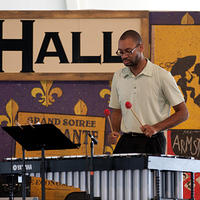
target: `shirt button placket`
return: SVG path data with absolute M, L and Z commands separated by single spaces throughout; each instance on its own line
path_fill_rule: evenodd
M 137 105 L 137 89 L 136 78 L 134 78 L 132 92 L 132 102 L 133 108 L 135 111 L 135 109 Z

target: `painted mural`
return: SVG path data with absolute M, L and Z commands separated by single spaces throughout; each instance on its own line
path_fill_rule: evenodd
M 173 26 L 167 25 L 160 26 L 156 25 L 158 26 L 153 27 L 152 32 L 155 38 L 153 45 L 154 53 L 153 57 L 153 61 L 169 71 L 174 76 L 181 91 L 184 97 L 189 110 L 190 115 L 189 120 L 177 127 L 179 128 L 194 129 L 199 129 L 200 127 L 199 121 L 200 107 L 200 83 L 199 79 L 200 75 L 200 61 L 199 54 L 200 50 L 197 44 L 200 39 L 199 34 L 200 26 L 196 25 L 171 25 Z
M 200 59 L 199 55 L 200 49 L 199 43 L 200 39 L 200 12 L 194 12 L 190 13 L 182 12 L 152 12 L 149 17 L 150 29 L 151 60 L 172 73 L 185 99 L 190 115 L 190 119 L 171 130 L 167 133 L 168 145 L 167 153 L 172 155 L 193 156 L 199 159 L 200 154 L 199 150 L 200 132 L 200 125 L 199 121 L 200 111 Z M 104 115 L 104 111 L 108 106 L 110 94 L 110 81 L 1 81 L 0 96 L 0 125 L 3 126 L 7 125 L 12 126 L 16 125 L 16 121 L 19 121 L 19 113 L 38 113 L 38 116 L 33 116 L 36 118 L 43 114 L 45 115 L 64 116 L 70 115 L 79 118 L 88 116 L 96 118 L 104 118 L 105 122 L 101 127 L 105 133 L 103 140 L 103 144 L 100 151 L 104 153 L 111 154 L 115 145 L 109 145 L 107 138 L 110 129 L 108 121 Z M 7 157 L 11 157 L 16 155 L 16 143 L 6 132 L 0 129 L 0 161 Z M 191 184 L 189 173 L 184 173 L 184 199 L 190 199 Z M 200 174 L 195 174 L 195 199 L 200 200 Z M 27 123 L 27 119 L 20 121 L 20 124 Z M 56 126 L 56 120 L 52 120 Z M 31 121 L 31 123 L 36 123 L 36 121 Z M 181 129 L 184 133 L 180 133 Z
M 199 55 L 200 49 L 198 45 L 200 38 L 199 32 L 200 30 L 199 19 L 200 15 L 197 13 L 171 12 L 173 13 L 152 13 L 151 18 L 151 60 L 171 73 L 174 77 L 177 83 L 177 84 L 183 95 L 189 111 L 189 119 L 185 122 L 168 131 L 167 136 L 167 154 L 188 157 L 194 157 L 198 160 L 200 157 L 199 152 L 200 130 L 199 115 L 200 117 L 200 59 Z M 190 173 L 184 173 L 184 199 L 188 199 L 191 198 L 191 182 Z M 195 177 L 195 199 L 200 199 L 200 182 L 199 184 L 200 174 L 196 172 Z M 159 19 L 158 16 L 162 16 Z

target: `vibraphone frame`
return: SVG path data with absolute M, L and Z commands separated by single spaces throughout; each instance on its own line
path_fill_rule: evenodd
M 200 160 L 190 159 L 172 156 L 155 156 L 139 154 L 120 154 L 116 155 L 111 156 L 107 155 L 94 156 L 93 159 L 94 168 L 94 172 L 115 171 L 120 175 L 124 170 L 127 174 L 131 169 L 134 173 L 138 171 L 141 171 L 143 177 L 148 177 L 151 173 L 152 170 L 155 176 L 156 192 L 156 196 L 152 197 L 155 199 L 161 199 L 161 190 L 160 185 L 162 177 L 162 172 L 189 172 L 193 173 L 200 172 Z M 90 162 L 90 158 L 81 156 L 73 156 L 69 157 L 68 156 L 64 157 L 46 157 L 45 162 L 46 170 L 46 177 L 48 178 L 49 174 L 53 173 L 72 172 L 84 172 L 89 170 Z M 0 174 L 21 173 L 22 162 L 23 161 L 19 159 L 13 160 L 10 159 L 5 162 L 0 162 Z M 37 175 L 40 173 L 41 162 L 40 159 L 26 158 L 26 174 Z M 177 180 L 182 180 L 182 173 L 177 173 Z M 143 199 L 147 199 L 148 194 L 144 194 Z M 152 187 L 147 185 L 150 183 L 145 183 L 147 187 Z M 145 178 L 143 178 L 144 183 L 145 182 Z M 176 189 L 180 191 L 180 188 Z M 129 176 L 129 174 L 124 175 Z

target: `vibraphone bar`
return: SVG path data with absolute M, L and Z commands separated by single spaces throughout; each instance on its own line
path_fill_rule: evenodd
M 94 196 L 99 197 L 103 200 L 144 200 L 153 199 L 158 197 L 162 199 L 183 199 L 183 177 L 182 172 L 199 172 L 200 160 L 182 158 L 165 156 L 151 156 L 139 154 L 119 154 L 110 156 L 106 155 L 94 156 L 93 160 L 94 166 Z M 90 192 L 90 175 L 89 171 L 90 161 L 90 157 L 78 156 L 64 157 L 46 157 L 45 162 L 46 179 L 56 181 L 66 185 L 80 188 L 81 190 Z M 0 174 L 17 173 L 21 173 L 22 167 L 22 159 L 8 159 L 9 160 L 0 163 Z M 33 176 L 40 177 L 41 160 L 38 158 L 26 158 L 26 174 Z

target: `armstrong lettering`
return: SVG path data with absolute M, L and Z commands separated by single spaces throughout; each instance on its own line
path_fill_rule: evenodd
M 33 33 L 35 20 L 21 20 L 22 26 L 22 39 L 7 39 L 3 38 L 3 33 L 4 29 L 3 26 L 4 20 L 0 20 L 0 72 L 4 72 L 3 67 L 2 57 L 4 51 L 22 51 L 22 61 L 21 72 L 34 72 L 33 63 L 38 64 L 44 64 L 45 58 L 50 57 L 57 57 L 61 64 L 89 63 L 96 63 L 101 65 L 103 63 L 121 63 L 121 58 L 118 56 L 112 56 L 112 32 L 102 32 L 103 45 L 102 54 L 94 56 L 86 56 L 82 55 L 81 48 L 81 36 L 82 32 L 71 32 L 72 48 L 72 58 L 70 62 L 65 51 L 64 45 L 59 35 L 59 32 L 45 32 L 44 37 L 39 50 L 36 57 L 36 60 L 33 60 L 34 49 L 33 48 L 34 41 L 32 40 L 37 40 L 37 37 L 33 37 Z M 49 43 L 52 42 L 55 50 L 53 51 L 48 51 Z
M 171 141 L 172 139 L 172 146 L 173 150 L 176 155 L 190 156 L 198 158 L 200 157 L 200 131 L 198 130 L 185 130 L 173 131 L 172 129 Z

